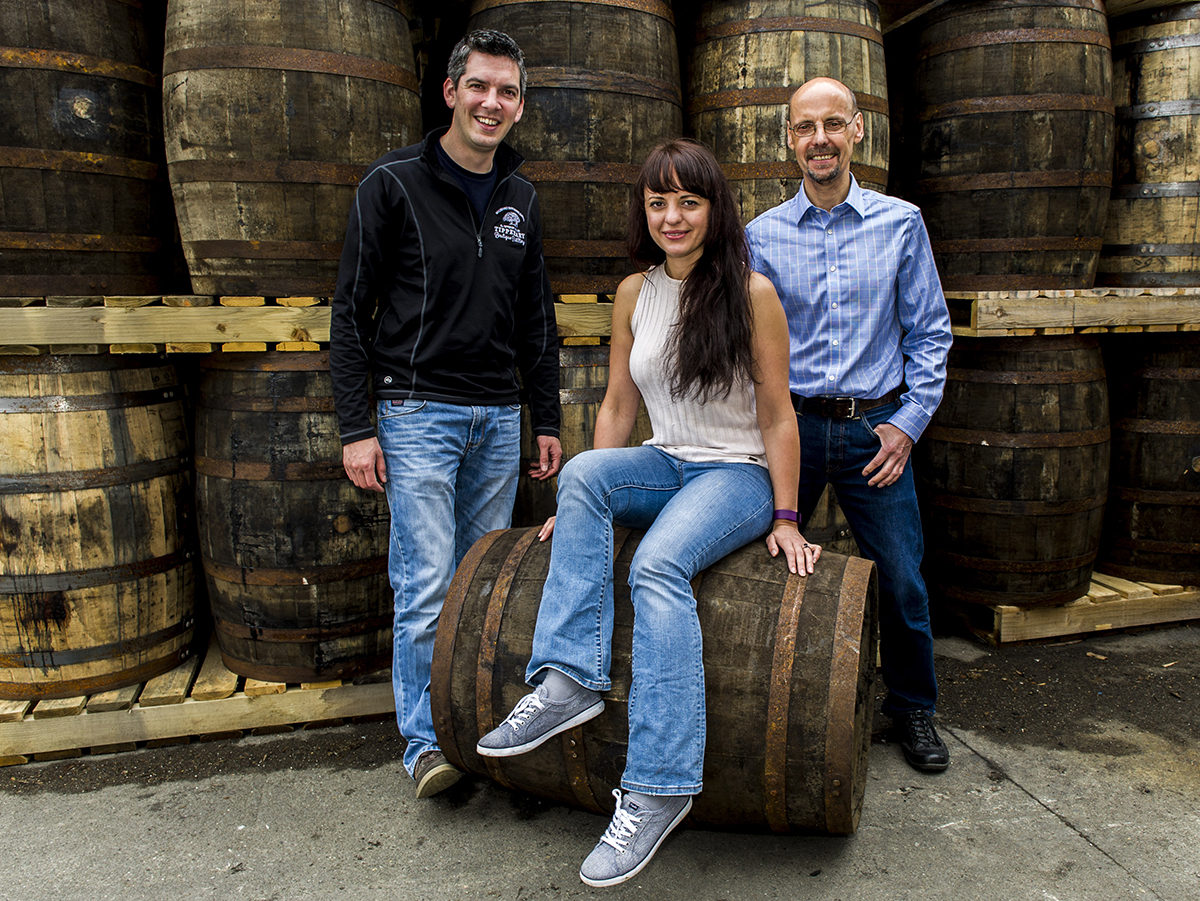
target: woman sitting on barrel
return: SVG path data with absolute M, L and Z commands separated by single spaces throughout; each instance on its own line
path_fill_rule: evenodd
M 655 148 L 643 165 L 631 199 L 629 237 L 630 256 L 647 271 L 627 277 L 618 288 L 613 311 L 609 383 L 595 426 L 595 449 L 573 457 L 560 473 L 556 512 L 539 535 L 554 538 L 526 679 L 536 690 L 522 699 L 501 725 L 481 739 L 476 750 L 485 757 L 518 755 L 602 713 L 610 670 L 613 623 L 613 524 L 646 530 L 631 564 L 629 579 L 634 609 L 632 681 L 628 701 L 628 753 L 613 820 L 579 871 L 584 884 L 609 886 L 628 880 L 646 865 L 668 833 L 686 816 L 702 786 L 706 720 L 701 630 L 689 581 L 705 568 L 765 533 L 771 555 L 784 551 L 790 572 L 811 573 L 821 548 L 803 540 L 795 513 L 799 467 L 798 433 L 788 386 L 789 338 L 784 312 L 770 281 L 750 269 L 746 242 L 732 191 L 712 153 L 698 142 L 681 138 Z M 654 436 L 641 447 L 626 448 L 641 399 L 645 400 Z

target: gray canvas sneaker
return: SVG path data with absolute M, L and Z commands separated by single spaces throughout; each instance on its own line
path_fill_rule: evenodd
M 585 884 L 595 887 L 605 887 L 622 883 L 639 873 L 650 861 L 668 834 L 686 817 L 692 806 L 692 796 L 670 797 L 662 808 L 652 811 L 640 805 L 618 790 L 613 790 L 617 805 L 612 821 L 599 842 L 581 866 L 580 877 Z
M 476 750 L 483 757 L 506 757 L 519 755 L 538 747 L 550 738 L 598 716 L 604 710 L 604 701 L 591 692 L 581 690 L 565 701 L 555 702 L 549 699 L 544 686 L 539 685 L 535 691 L 523 697 L 501 724 L 479 740 Z

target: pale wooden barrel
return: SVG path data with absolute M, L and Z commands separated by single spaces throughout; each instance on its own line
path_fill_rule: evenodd
M 189 654 L 194 630 L 195 574 L 191 462 L 182 389 L 173 366 L 162 361 L 104 355 L 48 356 L 0 356 L 0 601 L 0 698 L 54 698 L 91 694 L 141 682 L 177 666 Z
M 1114 179 L 1096 284 L 1110 286 L 1200 286 L 1200 3 L 1189 3 L 1112 20 L 1117 137 Z

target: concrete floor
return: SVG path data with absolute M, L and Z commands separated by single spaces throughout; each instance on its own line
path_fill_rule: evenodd
M 952 752 L 952 765 L 943 775 L 921 775 L 904 764 L 897 747 L 876 736 L 860 830 L 850 838 L 758 836 L 687 830 L 673 834 L 641 876 L 622 886 L 596 891 L 578 881 L 577 867 L 602 832 L 607 820 L 470 780 L 431 801 L 416 802 L 400 761 L 401 743 L 388 722 L 32 764 L 0 770 L 0 898 L 13 901 L 196 898 L 277 899 L 553 899 L 596 895 L 698 901 L 787 898 L 866 901 L 994 899 L 998 901 L 1196 901 L 1200 892 L 1200 628 L 1183 626 L 1134 634 L 1094 636 L 1084 641 L 995 650 L 954 636 L 937 639 L 942 699 L 937 723 Z

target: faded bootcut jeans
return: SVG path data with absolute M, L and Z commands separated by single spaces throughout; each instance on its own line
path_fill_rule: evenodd
M 420 754 L 437 747 L 430 704 L 430 675 L 437 621 L 453 574 L 470 547 L 488 531 L 510 527 L 519 469 L 520 406 L 516 405 L 469 406 L 417 400 L 377 402 L 377 431 L 387 467 L 386 490 L 391 517 L 388 571 L 394 594 L 393 686 L 398 727 L 407 744 L 403 763 L 411 775 Z
M 706 719 L 701 631 L 689 580 L 719 559 L 764 534 L 772 523 L 773 493 L 766 468 L 750 463 L 687 463 L 655 447 L 591 450 L 572 459 L 560 473 L 550 568 L 544 587 L 526 679 L 531 685 L 541 681 L 547 668 L 557 669 L 589 689 L 600 692 L 610 689 L 611 644 L 614 616 L 613 573 L 613 524 L 648 530 L 637 548 L 628 574 L 634 610 L 632 681 L 628 703 L 629 743 L 621 788 L 653 795 L 691 795 L 701 792 Z

